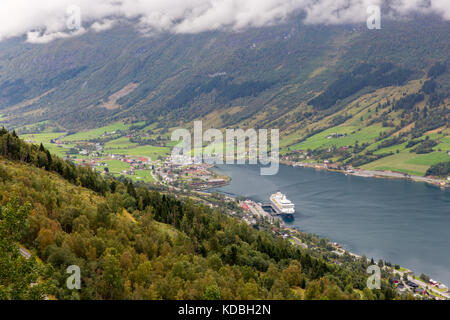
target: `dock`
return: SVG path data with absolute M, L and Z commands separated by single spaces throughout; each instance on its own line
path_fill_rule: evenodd
M 275 217 L 283 217 L 289 219 L 293 219 L 293 215 L 291 214 L 278 213 L 274 207 L 275 206 L 271 203 L 266 203 L 261 205 L 264 210 L 271 215 Z
M 293 215 L 289 214 L 278 214 L 271 203 L 257 203 L 251 200 L 240 201 L 240 206 L 245 210 L 249 211 L 255 216 L 259 218 L 266 219 L 272 223 L 277 219 L 281 221 L 281 218 L 293 219 Z
M 241 207 L 243 207 L 248 208 L 249 211 L 254 215 L 260 218 L 267 219 L 271 222 L 273 222 L 275 213 L 274 215 L 273 215 L 266 211 L 263 207 L 264 205 L 255 202 L 251 200 L 246 200 L 241 203 Z

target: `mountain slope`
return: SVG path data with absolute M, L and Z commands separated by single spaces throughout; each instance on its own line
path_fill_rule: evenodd
M 381 290 L 372 291 L 365 289 L 368 263 L 366 259 L 356 259 L 346 255 L 341 258 L 328 252 L 327 245 L 316 251 L 306 251 L 268 233 L 255 230 L 244 223 L 217 210 L 188 201 L 182 201 L 141 187 L 136 188 L 128 181 L 105 180 L 95 175 L 86 180 L 84 168 L 77 168 L 69 176 L 75 177 L 75 185 L 55 172 L 61 169 L 67 175 L 68 166 L 42 148 L 30 146 L 11 134 L 2 131 L 0 135 L 0 150 L 4 151 L 0 159 L 0 198 L 2 202 L 1 212 L 9 212 L 8 216 L 0 214 L 0 230 L 9 223 L 23 223 L 25 228 L 13 232 L 19 241 L 43 261 L 39 271 L 41 288 L 46 295 L 52 294 L 58 299 L 326 299 L 392 299 L 398 297 L 393 288 L 392 273 L 383 272 Z M 5 279 L 0 286 L 0 298 L 10 298 L 12 277 L 3 271 L 16 262 L 9 256 L 0 255 L 3 267 L 0 275 Z M 82 279 L 81 290 L 71 291 L 66 286 L 66 268 L 71 265 L 80 266 Z M 14 239 L 5 238 L 7 244 L 18 249 Z M 325 242 L 308 235 L 309 241 Z M 25 215 L 10 214 L 15 211 L 29 214 Z M 36 294 L 23 297 L 44 298 Z M 14 160 L 18 155 L 23 156 L 23 160 Z M 340 265 L 335 264 L 336 259 L 342 259 Z
M 450 74 L 449 39 L 450 23 L 431 16 L 417 16 L 409 20 L 394 21 L 385 19 L 381 30 L 368 30 L 365 25 L 323 26 L 305 26 L 299 18 L 280 26 L 251 29 L 237 33 L 209 32 L 192 35 L 161 34 L 147 38 L 124 26 L 102 33 L 90 33 L 77 38 L 58 40 L 46 45 L 25 44 L 19 39 L 0 43 L 0 119 L 7 127 L 35 133 L 26 126 L 36 124 L 39 129 L 70 132 L 93 128 L 125 120 L 133 123 L 144 121 L 155 134 L 166 134 L 169 129 L 179 126 L 191 126 L 194 119 L 204 119 L 217 128 L 237 127 L 244 128 L 277 128 L 281 130 L 283 153 L 310 148 L 322 153 L 327 141 L 311 147 L 308 141 L 325 130 L 348 133 L 364 129 L 363 136 L 356 135 L 345 144 L 341 141 L 334 143 L 334 147 L 353 147 L 357 141 L 370 145 L 341 160 L 359 167 L 378 158 L 365 152 L 378 148 L 379 138 L 392 139 L 399 132 L 407 132 L 419 124 L 418 128 L 403 139 L 425 139 L 427 132 L 443 127 L 443 135 L 433 152 L 448 152 L 447 138 Z M 391 104 L 407 95 L 420 95 L 427 80 L 429 85 L 423 101 L 391 111 Z M 432 161 L 410 172 L 423 174 Z M 335 161 L 344 156 L 333 152 L 329 158 Z M 408 171 L 406 163 L 396 169 Z M 148 127 L 142 126 L 142 135 L 148 131 Z M 436 73 L 428 74 L 433 68 L 437 68 Z M 391 150 L 382 154 L 387 156 Z
M 423 20 L 423 24 L 416 21 L 395 22 L 387 21 L 382 30 L 368 30 L 361 26 L 338 26 L 332 27 L 306 26 L 297 20 L 283 26 L 254 29 L 235 34 L 222 32 L 206 33 L 195 35 L 161 35 L 153 37 L 142 37 L 132 30 L 124 27 L 102 33 L 90 34 L 74 39 L 61 40 L 45 45 L 29 45 L 18 40 L 2 44 L 0 62 L 2 107 L 10 107 L 28 101 L 28 105 L 14 110 L 22 113 L 22 122 L 32 118 L 23 117 L 23 113 L 37 116 L 39 120 L 53 120 L 68 128 L 72 125 L 93 126 L 86 115 L 96 116 L 101 120 L 135 117 L 152 120 L 156 114 L 181 114 L 187 119 L 204 116 L 213 109 L 231 105 L 246 106 L 246 117 L 269 107 L 275 107 L 281 112 L 294 108 L 313 97 L 315 92 L 321 92 L 343 71 L 362 62 L 389 61 L 400 67 L 416 72 L 415 79 L 436 61 L 447 61 L 449 42 L 446 36 L 450 27 L 448 22 Z M 111 110 L 102 107 L 102 103 L 134 82 L 137 86 L 118 99 L 119 108 Z

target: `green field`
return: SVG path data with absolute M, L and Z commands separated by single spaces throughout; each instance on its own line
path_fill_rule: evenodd
M 368 127 L 360 128 L 353 126 L 339 126 L 328 129 L 310 137 L 304 141 L 289 148 L 292 150 L 302 150 L 324 148 L 335 146 L 336 147 L 341 147 L 353 145 L 357 142 L 360 144 L 374 142 L 375 138 L 377 138 L 383 129 L 381 125 L 373 125 Z M 326 138 L 334 134 L 341 134 L 346 136 L 338 138 Z
M 151 183 L 155 182 L 155 181 L 152 176 L 150 171 L 148 170 L 135 170 L 135 175 L 129 176 L 133 181 L 139 181 Z
M 396 153 L 398 149 L 400 152 L 406 150 L 406 148 L 407 142 L 405 142 L 400 144 L 391 146 L 390 147 L 382 148 L 378 150 L 375 151 L 374 154 L 384 154 L 392 152 L 395 153 Z M 379 144 L 378 142 L 377 144 L 371 145 L 368 149 L 368 150 L 372 150 L 376 148 Z M 411 148 L 407 149 L 410 150 Z
M 433 148 L 436 152 L 438 150 L 445 151 L 450 151 L 450 137 L 446 136 L 447 137 L 442 137 L 442 136 L 436 140 L 440 141 L 439 142 L 439 144 Z
M 156 160 L 159 156 L 165 157 L 163 156 L 167 156 L 170 152 L 172 150 L 168 147 L 143 146 L 139 146 L 139 147 L 128 148 L 124 148 L 105 150 L 105 152 L 122 155 L 135 156 L 150 157 L 152 160 Z
M 106 163 L 110 173 L 115 174 L 121 174 L 123 170 L 129 170 L 130 168 L 130 164 L 119 160 L 105 160 L 101 162 L 103 162 Z
M 77 133 L 68 136 L 64 136 L 68 133 L 55 133 L 53 132 L 21 135 L 21 138 L 32 142 L 36 144 L 42 143 L 51 152 L 61 156 L 65 156 L 69 148 L 75 147 L 75 144 L 81 144 L 86 143 L 93 139 L 98 139 L 107 133 L 110 139 L 111 134 L 120 130 L 124 134 L 128 134 L 128 130 L 131 125 L 122 123 L 117 123 L 108 126 Z M 117 138 L 107 142 L 104 145 L 104 154 L 117 154 L 130 156 L 149 157 L 155 161 L 159 156 L 164 157 L 170 153 L 171 147 L 147 146 L 139 146 L 138 144 L 130 142 L 130 138 L 123 136 L 117 136 Z M 128 168 L 128 164 L 124 164 L 119 161 L 112 161 L 110 170 L 114 172 L 120 172 Z M 50 141 L 61 137 L 62 145 L 51 144 Z M 89 158 L 78 154 L 77 158 Z M 143 124 L 138 122 L 136 125 Z
M 34 144 L 43 144 L 45 148 L 47 148 L 50 152 L 59 156 L 65 156 L 68 149 L 74 146 L 70 144 L 58 145 L 50 143 L 51 140 L 56 139 L 64 135 L 66 133 L 56 133 L 52 132 L 50 133 L 29 134 L 21 135 L 20 137 L 25 140 L 32 142 Z
M 132 125 L 121 123 L 118 123 L 87 131 L 80 132 L 67 136 L 61 140 L 64 142 L 85 141 L 87 141 L 93 139 L 97 139 L 99 138 L 106 133 L 107 134 L 112 134 L 112 132 L 115 132 L 119 130 L 126 131 Z
M 397 154 L 392 155 L 362 166 L 363 169 L 372 170 L 394 171 L 401 172 L 413 175 L 423 176 L 430 166 L 441 162 L 450 161 L 450 156 L 448 156 L 446 152 L 431 152 L 433 153 L 418 155 L 420 154 L 411 153 L 407 151 L 404 151 Z
M 134 147 L 138 146 L 138 144 L 130 142 L 129 138 L 125 137 L 121 137 L 119 138 L 114 140 L 108 141 L 110 142 L 105 143 L 104 148 L 109 150 L 110 149 L 118 149 L 123 148 Z
M 110 173 L 115 176 L 122 176 L 124 170 L 130 170 L 130 164 L 119 160 L 105 160 L 101 162 L 106 163 Z M 129 178 L 134 181 L 151 182 L 155 182 L 151 174 L 150 170 L 135 170 L 135 175 L 125 175 Z M 97 167 L 97 171 L 103 171 L 103 167 Z
M 445 152 L 434 152 L 426 154 L 418 155 L 417 155 L 413 158 L 411 160 L 407 161 L 407 164 L 423 165 L 428 166 L 447 161 L 450 161 L 450 156 Z
M 51 139 L 56 139 L 59 137 L 63 136 L 65 133 L 56 133 L 52 132 L 51 133 L 47 133 L 27 134 L 19 136 L 21 137 L 21 138 L 26 140 L 30 140 L 37 144 L 42 142 L 43 143 L 49 143 Z
M 439 144 L 433 148 L 433 152 L 426 154 L 418 154 L 409 152 L 415 147 L 405 148 L 410 139 L 406 138 L 402 143 L 384 148 L 378 149 L 382 142 L 393 138 L 392 135 L 382 140 L 376 141 L 381 132 L 388 132 L 393 129 L 388 127 L 384 128 L 380 124 L 364 127 L 354 126 L 355 122 L 353 120 L 352 125 L 344 124 L 325 130 L 308 138 L 302 142 L 291 146 L 290 150 L 324 149 L 334 147 L 339 148 L 345 146 L 354 146 L 357 141 L 359 145 L 366 143 L 371 144 L 361 154 L 371 150 L 376 155 L 395 153 L 391 156 L 388 156 L 365 165 L 361 168 L 369 170 L 392 171 L 401 172 L 413 175 L 423 176 L 430 166 L 443 162 L 450 161 L 450 157 L 446 154 L 450 149 L 450 144 L 449 129 L 444 129 L 438 132 L 433 131 L 413 140 L 420 141 L 428 138 L 435 141 Z M 337 138 L 332 135 L 339 134 L 344 136 Z

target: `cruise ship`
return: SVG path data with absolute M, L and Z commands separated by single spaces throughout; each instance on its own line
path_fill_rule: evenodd
M 294 205 L 291 201 L 287 199 L 285 195 L 280 192 L 278 192 L 272 195 L 271 194 L 270 200 L 273 208 L 277 214 L 282 215 L 292 215 L 295 213 L 295 209 Z

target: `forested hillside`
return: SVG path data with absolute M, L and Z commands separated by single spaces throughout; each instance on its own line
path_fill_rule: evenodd
M 67 299 L 362 299 L 392 299 L 397 297 L 390 273 L 383 271 L 381 290 L 369 290 L 366 286 L 368 261 L 351 259 L 340 266 L 328 261 L 319 254 L 304 250 L 263 231 L 258 231 L 238 220 L 225 215 L 220 208 L 213 209 L 188 200 L 182 200 L 141 187 L 137 187 L 128 181 L 123 182 L 103 178 L 86 168 L 78 167 L 51 154 L 43 147 L 30 145 L 2 129 L 0 133 L 0 266 L 0 299 L 46 298 Z M 67 267 L 71 265 L 77 265 L 81 268 L 82 278 L 81 290 L 68 290 L 66 286 Z M 29 249 L 33 255 L 27 259 L 20 254 L 19 247 Z

